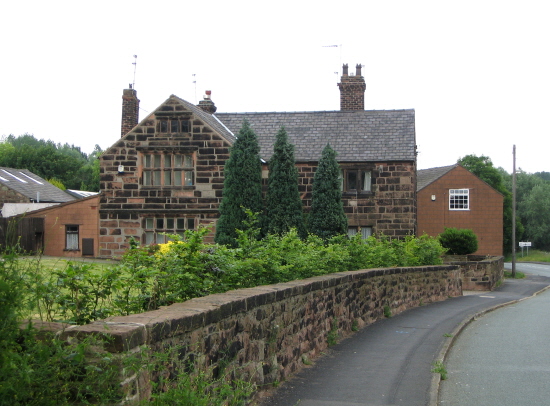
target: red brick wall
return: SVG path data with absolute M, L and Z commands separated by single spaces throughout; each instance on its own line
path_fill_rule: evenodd
M 467 170 L 459 166 L 418 192 L 417 198 L 418 212 L 418 234 L 421 235 L 425 233 L 432 236 L 436 236 L 444 231 L 444 227 L 450 227 L 472 229 L 478 238 L 478 251 L 474 254 L 485 255 L 502 255 L 503 251 L 503 196 L 494 189 Z M 470 204 L 470 210 L 449 210 L 449 189 L 460 189 L 469 188 Z M 430 199 L 433 194 L 436 200 Z
M 99 218 L 98 212 L 99 200 L 98 196 L 56 206 L 38 211 L 34 213 L 27 213 L 27 217 L 44 217 L 44 255 L 53 256 L 78 257 L 82 257 L 82 238 L 89 238 L 94 240 L 94 257 L 98 256 Z M 66 225 L 79 225 L 79 250 L 75 251 L 69 251 L 65 250 Z

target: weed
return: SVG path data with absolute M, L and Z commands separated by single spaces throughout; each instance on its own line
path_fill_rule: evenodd
M 389 305 L 385 305 L 384 308 L 384 316 L 387 318 L 391 318 L 392 316 L 392 314 L 391 309 Z
M 338 335 L 338 323 L 336 318 L 334 318 L 331 325 L 331 328 L 327 335 L 327 340 L 328 346 L 332 346 L 336 344 L 337 343 Z
M 453 334 L 447 333 L 446 333 L 442 336 L 447 337 L 453 337 Z
M 358 321 L 357 320 L 353 320 L 351 327 L 351 329 L 353 332 L 357 332 L 359 329 L 358 325 Z
M 431 373 L 439 373 L 442 381 L 447 379 L 447 371 L 445 366 L 441 360 L 436 360 L 432 365 Z
M 302 363 L 305 365 L 311 365 L 312 363 L 310 359 L 309 361 L 309 359 L 305 354 L 301 356 L 302 360 Z
M 525 278 L 525 274 L 516 270 L 515 280 L 516 279 L 521 279 Z M 510 271 L 505 270 L 504 273 L 504 277 L 507 278 L 512 278 L 512 272 Z

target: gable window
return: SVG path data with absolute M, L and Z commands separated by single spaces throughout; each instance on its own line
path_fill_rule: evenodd
M 152 217 L 144 218 L 144 243 L 148 245 L 151 244 L 163 244 L 170 240 L 168 236 L 163 234 L 175 234 L 183 237 L 185 230 L 194 230 L 197 222 L 194 217 L 168 218 L 160 217 L 156 218 Z
M 449 210 L 469 210 L 469 189 L 450 189 L 449 194 Z
M 356 227 L 348 227 L 348 237 L 352 238 L 353 237 L 358 233 L 360 233 L 362 239 L 368 239 L 372 234 L 372 227 L 358 227 L 354 226 Z
M 162 119 L 158 121 L 158 132 L 163 133 L 186 133 L 190 131 L 189 120 L 187 119 Z
M 360 193 L 366 193 L 371 192 L 371 183 L 372 185 L 371 171 L 360 169 L 346 169 L 341 171 L 341 188 L 343 192 Z
M 79 248 L 79 226 L 77 225 L 66 225 L 65 228 L 66 239 L 65 250 L 78 250 Z
M 142 156 L 143 172 L 143 186 L 194 186 L 194 163 L 192 154 L 145 154 Z

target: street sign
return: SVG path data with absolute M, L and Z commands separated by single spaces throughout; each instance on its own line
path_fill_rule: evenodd
M 531 242 L 519 242 L 519 246 L 522 247 L 531 247 Z

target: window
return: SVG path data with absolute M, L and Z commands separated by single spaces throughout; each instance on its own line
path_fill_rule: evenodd
M 348 237 L 352 238 L 353 237 L 359 232 L 361 233 L 361 238 L 364 239 L 368 239 L 372 234 L 372 227 L 348 227 Z
M 362 193 L 371 192 L 371 171 L 364 170 L 360 169 L 347 169 L 342 171 L 341 188 L 343 192 Z
M 158 154 L 145 154 L 142 156 L 143 172 L 143 186 L 194 186 L 194 163 L 192 154 Z
M 167 242 L 171 238 L 163 234 L 175 234 L 183 237 L 185 230 L 191 230 L 195 229 L 196 223 L 195 217 L 169 218 L 160 217 L 158 218 L 149 217 L 144 219 L 144 244 L 162 244 Z
M 186 133 L 190 132 L 189 128 L 190 128 L 188 119 L 162 119 L 158 121 L 158 132 L 163 133 Z
M 449 196 L 449 210 L 469 210 L 469 189 L 450 189 Z
M 79 226 L 77 225 L 66 225 L 66 243 L 65 250 L 78 250 L 79 248 Z

